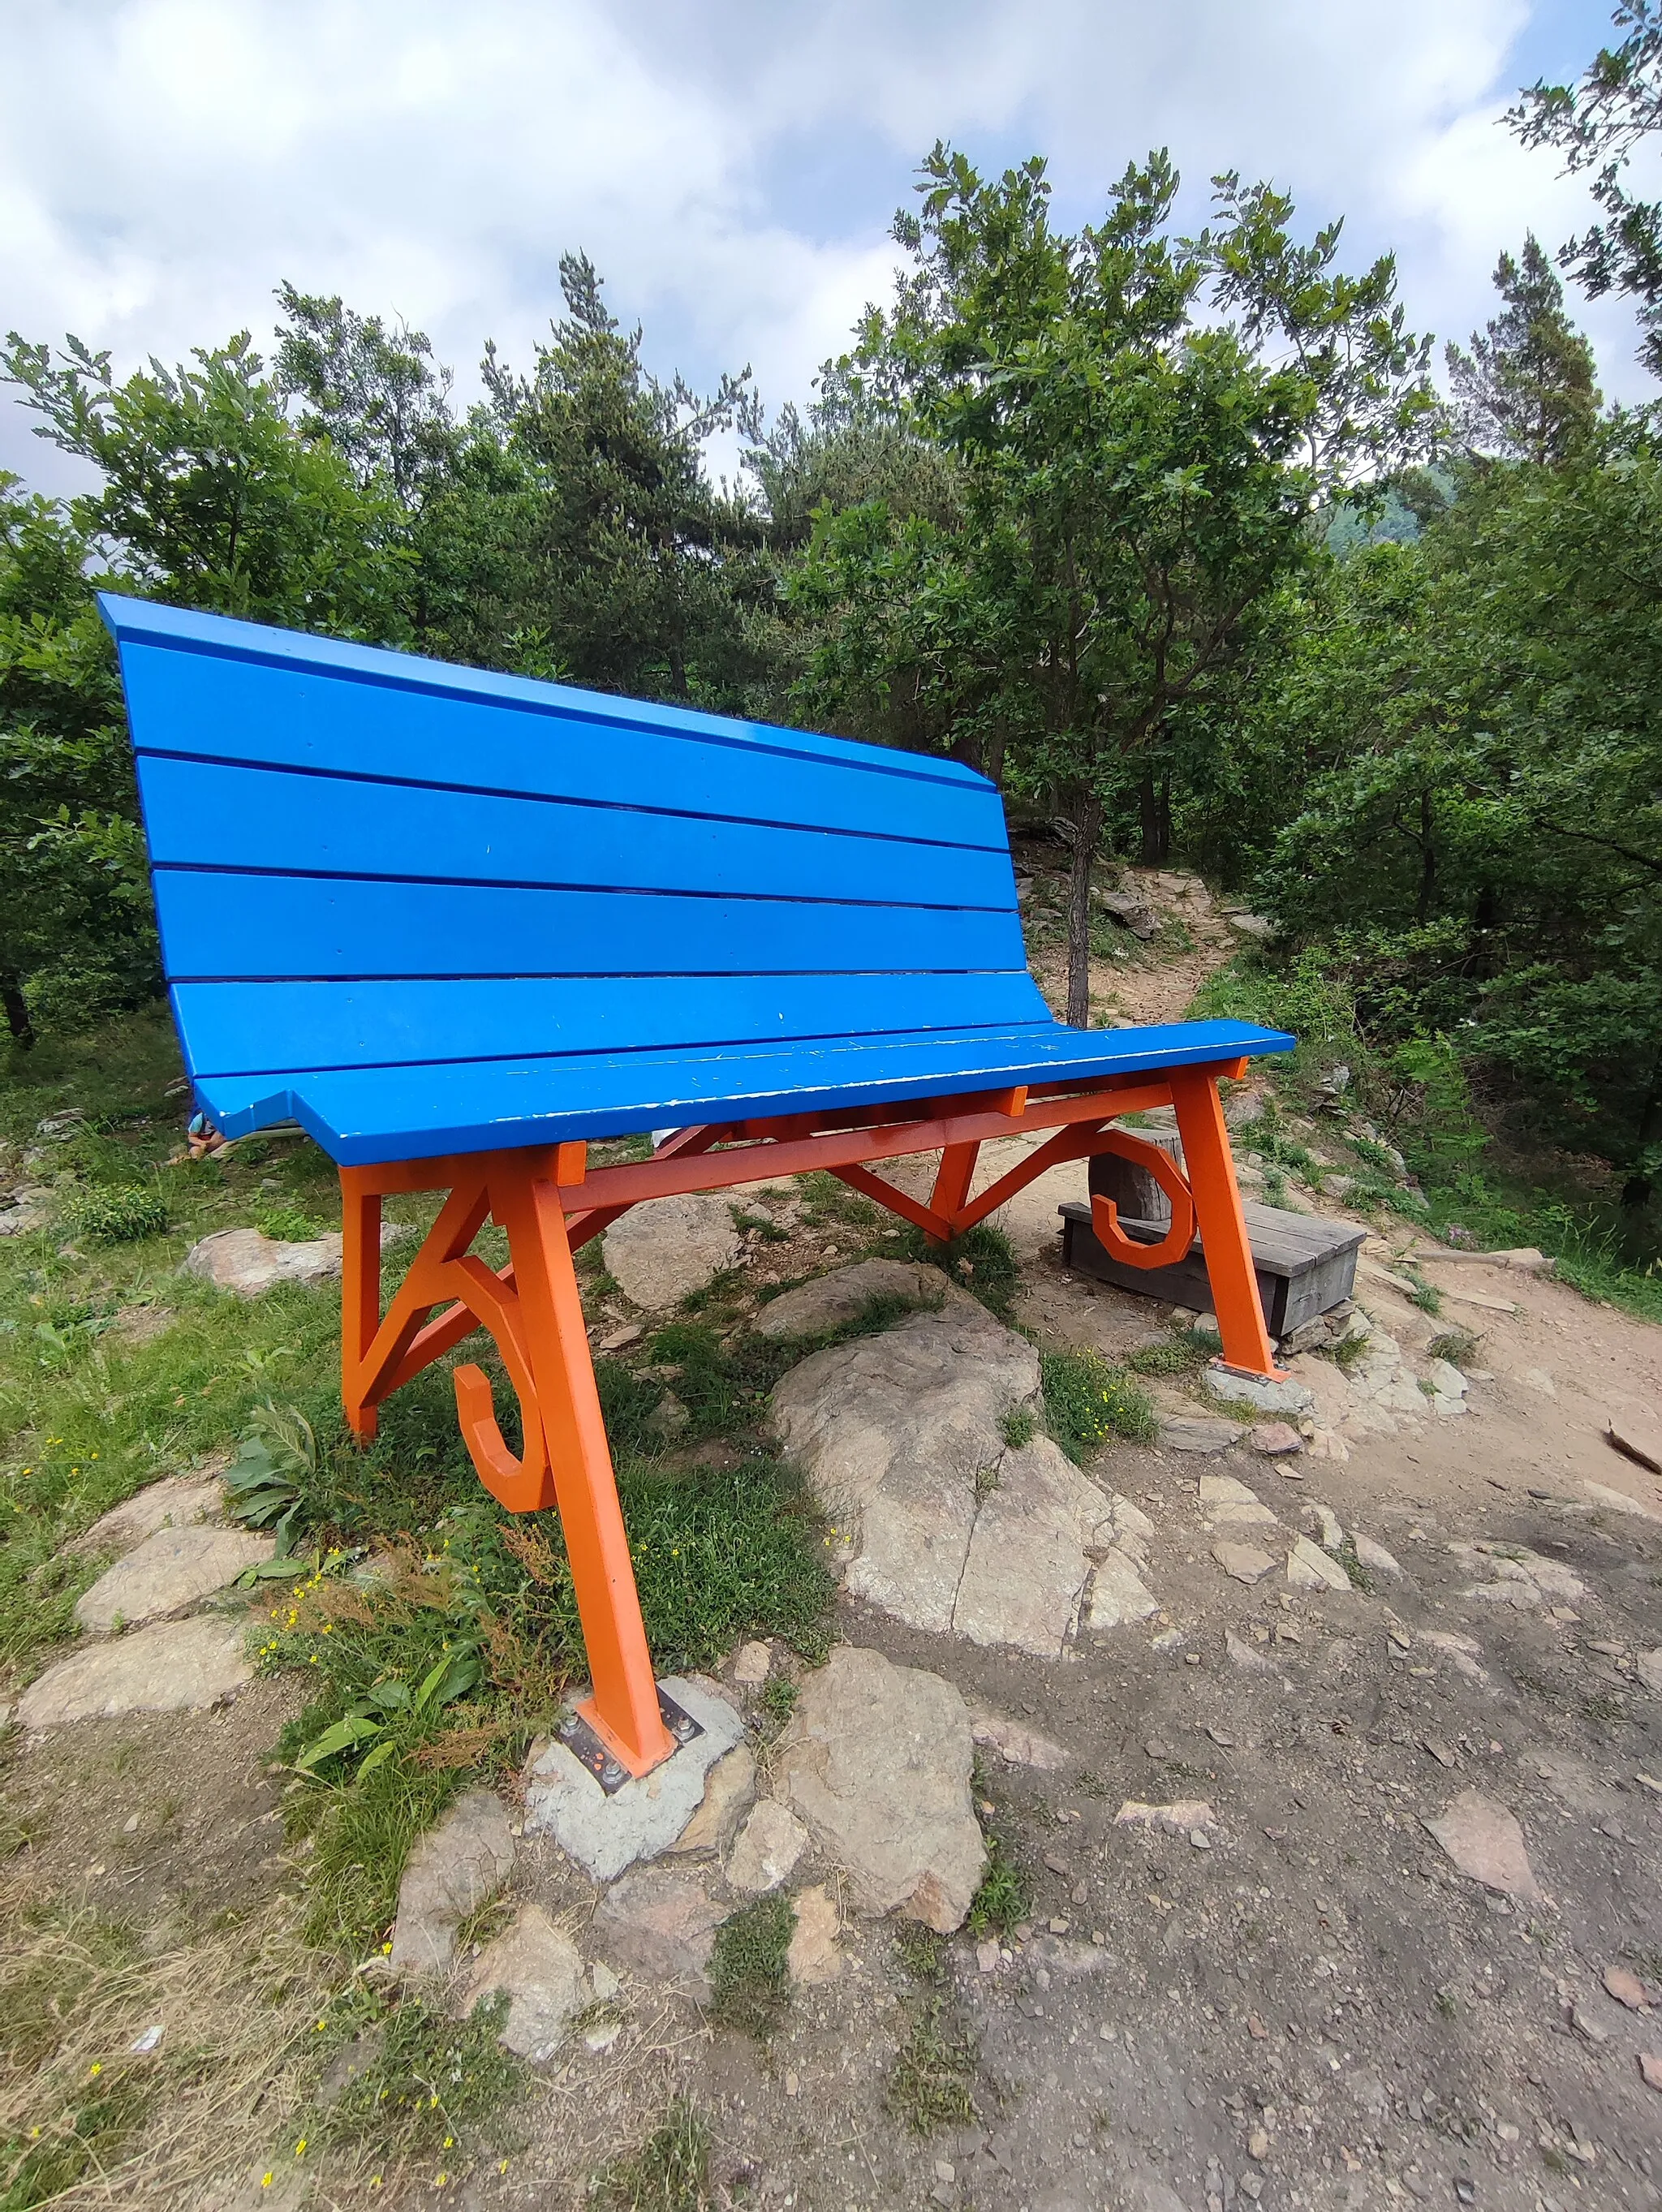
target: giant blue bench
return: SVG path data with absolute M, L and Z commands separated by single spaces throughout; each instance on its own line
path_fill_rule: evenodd
M 1056 1162 L 1115 1150 L 1150 1167 L 1173 1200 L 1172 1231 L 1157 1245 L 1123 1237 L 1110 1200 L 1093 1202 L 1095 1232 L 1127 1265 L 1159 1267 L 1200 1233 L 1228 1364 L 1274 1374 L 1223 1120 L 1218 1082 L 1293 1040 L 1245 1023 L 1215 1021 L 1089 1032 L 1056 1024 L 1028 972 L 1001 796 L 986 779 L 950 761 L 435 662 L 108 594 L 100 603 L 119 650 L 170 1000 L 198 1107 L 228 1139 L 295 1120 L 338 1164 L 344 1198 L 343 1395 L 354 1432 L 372 1436 L 380 1401 L 483 1325 L 493 1335 L 520 1401 L 521 1449 L 509 1450 L 479 1367 L 454 1368 L 459 1420 L 480 1478 L 510 1510 L 559 1510 L 594 1678 L 584 1714 L 614 1773 L 643 1773 L 673 1748 L 651 1671 L 571 1256 L 632 1205 L 823 1168 L 943 1242 L 959 1235 Z M 448 1194 L 399 1288 L 382 1307 L 380 1200 L 415 1190 Z M 1165 1103 L 1176 1106 L 1187 1175 L 1116 1121 Z M 886 1158 L 939 1152 L 930 1200 L 916 1200 L 873 1170 Z M 973 1197 L 977 1149 L 989 1139 L 1033 1134 L 1043 1140 Z M 669 1129 L 646 1160 L 595 1164 L 590 1142 Z M 470 1249 L 488 1218 L 507 1231 L 509 1264 L 496 1271 Z

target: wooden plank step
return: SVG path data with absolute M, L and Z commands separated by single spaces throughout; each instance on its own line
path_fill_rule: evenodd
M 1358 1253 L 1368 1233 L 1366 1229 L 1245 1201 L 1243 1206 L 1267 1328 L 1279 1339 L 1349 1297 L 1353 1292 Z M 1127 1291 L 1199 1310 L 1210 1310 L 1212 1297 L 1198 1235 L 1183 1260 L 1154 1270 L 1132 1267 L 1111 1257 L 1093 1234 L 1089 1206 L 1069 1201 L 1062 1206 L 1064 1265 Z M 1120 1227 L 1129 1238 L 1146 1244 L 1160 1242 L 1170 1223 L 1121 1218 Z

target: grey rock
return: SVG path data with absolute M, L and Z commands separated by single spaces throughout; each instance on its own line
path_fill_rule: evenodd
M 778 1888 L 788 1881 L 809 1843 L 807 1830 L 789 1809 L 775 1799 L 763 1798 L 755 1804 L 735 1837 L 724 1871 L 728 1886 L 741 1895 L 758 1896 Z
M 1361 1534 L 1354 1534 L 1353 1540 L 1359 1564 L 1369 1571 L 1396 1580 L 1403 1577 L 1403 1570 L 1394 1556 L 1375 1540 Z
M 705 1972 L 715 1931 L 728 1909 L 710 1898 L 701 1878 L 692 1871 L 647 1866 L 626 1875 L 607 1891 L 596 1912 L 593 1926 L 594 1940 L 612 1960 L 653 1981 L 685 1987 L 700 1996 L 709 1993 Z
M 18 1698 L 18 1719 L 24 1729 L 33 1731 L 87 1718 L 113 1717 L 133 1711 L 197 1711 L 223 1702 L 253 1678 L 253 1669 L 246 1654 L 246 1634 L 241 1626 L 213 1616 L 199 1616 L 175 1622 L 161 1623 L 76 1652 L 48 1669 Z
M 753 1325 L 758 1334 L 774 1339 L 807 1337 L 825 1334 L 853 1320 L 877 1298 L 904 1298 L 923 1305 L 940 1302 L 947 1282 L 940 1269 L 924 1264 L 874 1258 L 796 1286 L 761 1308 Z
M 1213 1557 L 1227 1576 L 1249 1585 L 1255 1584 L 1275 1566 L 1272 1556 L 1252 1546 L 1221 1540 L 1212 1546 Z
M 232 1583 L 245 1569 L 274 1556 L 275 1540 L 240 1529 L 203 1525 L 159 1528 L 105 1572 L 76 1602 L 74 1617 L 90 1635 L 107 1636 L 121 1625 L 135 1626 L 176 1614 Z
M 1488 1888 L 1531 1902 L 1540 1902 L 1543 1895 L 1530 1863 L 1522 1830 L 1509 1810 L 1470 1788 L 1455 1797 L 1437 1818 L 1425 1820 L 1424 1825 L 1460 1871 Z
M 550 1922 L 540 1906 L 522 1905 L 510 1927 L 486 1946 L 468 1978 L 463 2009 L 470 2010 L 481 1998 L 505 1993 L 509 2002 L 500 2039 L 508 2048 L 536 2063 L 553 2055 L 570 2021 L 584 2003 L 581 1958 L 569 1936 Z
M 466 1793 L 449 1808 L 437 1826 L 418 1839 L 409 1855 L 400 1883 L 389 1966 L 395 1974 L 442 1977 L 454 1963 L 457 1929 L 460 1922 L 501 1889 L 513 1873 L 516 1852 L 503 1804 L 491 1791 L 478 1790 Z
M 1160 1425 L 1160 1443 L 1163 1448 L 1184 1453 L 1208 1455 L 1217 1455 L 1239 1442 L 1245 1432 L 1242 1425 L 1219 1419 L 1161 1415 Z
M 973 1740 L 977 1746 L 992 1748 L 1008 1765 L 1026 1766 L 1043 1771 L 1056 1771 L 1068 1765 L 1068 1755 L 1060 1745 L 1020 1722 L 971 1701 L 969 1707 Z
M 839 1924 L 837 1905 L 824 1885 L 813 1885 L 799 1891 L 794 1900 L 796 1919 L 787 1955 L 787 1969 L 793 1984 L 812 1986 L 834 1980 L 840 1975 L 844 1960 L 837 1941 Z
M 1230 1630 L 1225 1629 L 1225 1652 L 1230 1663 L 1243 1672 L 1278 1676 L 1279 1671 L 1267 1656 Z
M 1287 1580 L 1291 1586 L 1307 1589 L 1326 1589 L 1336 1591 L 1349 1591 L 1353 1586 L 1343 1565 L 1305 1536 L 1297 1536 L 1287 1559 Z
M 317 1283 L 334 1278 L 341 1273 L 343 1241 L 339 1234 L 327 1234 L 312 1242 L 286 1243 L 271 1239 L 253 1227 L 216 1231 L 192 1246 L 182 1262 L 180 1271 L 204 1280 L 234 1295 L 247 1298 L 256 1297 L 279 1282 Z
M 1143 1582 L 1134 1560 L 1117 1547 L 1099 1561 L 1092 1577 L 1081 1621 L 1084 1631 L 1093 1638 L 1145 1620 L 1159 1610 L 1159 1602 Z
M 732 1201 L 724 1193 L 668 1196 L 636 1206 L 605 1232 L 603 1245 L 605 1267 L 634 1303 L 650 1312 L 667 1310 L 737 1262 L 741 1247 L 740 1234 L 733 1219 Z
M 985 1867 L 985 1848 L 971 1802 L 971 1727 L 965 1699 L 949 1682 L 922 1670 L 895 1666 L 876 1651 L 838 1646 L 823 1668 L 809 1674 L 775 1754 L 777 1795 L 806 1824 L 818 1847 L 846 1873 L 855 1908 L 874 1917 L 897 1910 L 947 1934 L 960 1925 Z
M 742 1687 L 758 1688 L 765 1683 L 771 1669 L 772 1652 L 767 1642 L 758 1639 L 747 1642 L 740 1648 L 733 1663 L 732 1674 L 735 1684 Z
M 664 1440 L 671 1440 L 687 1428 L 691 1419 L 686 1405 L 671 1391 L 667 1391 L 643 1425 L 648 1431 Z
M 1637 1654 L 1635 1667 L 1638 1677 L 1643 1686 L 1653 1695 L 1662 1696 L 1662 1648 Z
M 703 1733 L 678 1748 L 648 1775 L 628 1781 L 611 1796 L 562 1741 L 554 1739 L 533 1746 L 527 1768 L 525 1833 L 549 1835 L 597 1881 L 612 1881 L 634 1863 L 655 1857 L 675 1844 L 704 1798 L 707 1774 L 713 1765 L 740 1741 L 744 1729 L 740 1715 L 726 1700 L 685 1679 L 667 1678 L 661 1686 L 700 1724 Z
M 755 1795 L 755 1762 L 750 1749 L 742 1742 L 720 1759 L 709 1771 L 700 1805 L 682 1832 L 667 1848 L 671 1855 L 685 1855 L 722 1849 Z
M 1159 928 L 1159 915 L 1143 897 L 1135 891 L 1101 890 L 1095 894 L 1099 907 L 1139 939 L 1146 941 L 1153 939 Z
M 1314 1403 L 1313 1395 L 1306 1386 L 1291 1378 L 1282 1382 L 1255 1376 L 1239 1374 L 1215 1365 L 1207 1370 L 1205 1379 L 1211 1394 L 1228 1402 L 1246 1404 L 1262 1412 L 1297 1416 L 1310 1410 Z
M 977 1506 L 971 1486 L 963 1501 L 972 1515 L 972 1527 L 951 1617 L 952 1632 L 978 1645 L 1010 1647 L 1044 1657 L 1058 1657 L 1076 1626 L 1089 1565 L 1087 1549 L 1107 1516 L 1105 1498 L 1049 1437 L 1036 1436 L 1019 1449 L 1005 1449 L 996 1462 L 996 1479 Z
M 66 1547 L 80 1553 L 125 1553 L 162 1528 L 183 1528 L 219 1517 L 223 1504 L 223 1486 L 217 1475 L 168 1475 L 149 1484 L 124 1502 L 110 1509 Z
M 812 1355 L 784 1377 L 774 1393 L 771 1422 L 786 1450 L 805 1470 L 833 1523 L 849 1593 L 918 1628 L 1058 1657 L 1076 1623 L 1093 1548 L 1113 1540 L 1098 1534 L 1112 1512 L 1102 1492 L 1042 1434 L 1014 1449 L 1003 1438 L 1007 1415 L 1038 1401 L 1038 1364 L 1034 1349 L 967 1297 L 953 1292 L 942 1312 L 915 1315 L 891 1331 Z

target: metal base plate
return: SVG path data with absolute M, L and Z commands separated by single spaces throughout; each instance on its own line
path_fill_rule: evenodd
M 605 1793 L 612 1796 L 636 1777 L 618 1759 L 592 1726 L 580 1713 L 571 1712 L 557 1729 L 558 1737 L 581 1765 L 594 1776 Z M 679 1748 L 704 1733 L 703 1725 L 685 1711 L 659 1686 L 656 1692 L 660 1715 Z

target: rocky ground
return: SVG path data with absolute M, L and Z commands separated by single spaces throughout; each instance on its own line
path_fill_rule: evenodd
M 868 1232 L 781 1186 L 747 1194 L 748 1228 L 721 1200 L 642 1210 L 611 1234 L 591 1316 L 596 1344 L 624 1358 L 654 1315 L 726 1269 L 757 1332 L 794 1338 L 889 1298 L 893 1325 L 812 1354 L 778 1385 L 770 1419 L 819 1498 L 842 1589 L 830 1658 L 811 1668 L 779 1641 L 746 1643 L 715 1673 L 673 1686 L 705 1733 L 662 1774 L 604 1805 L 557 1742 L 540 1741 L 513 1791 L 470 1790 L 410 1860 L 388 1953 L 359 1969 L 460 2009 L 496 1990 L 533 2086 L 499 2123 L 502 2157 L 390 2169 L 269 2154 L 290 2107 L 261 2057 L 320 2000 L 295 1930 L 307 1863 L 282 1841 L 283 1776 L 268 1750 L 304 1684 L 254 1674 L 231 1586 L 270 1547 L 226 1525 L 211 1465 L 154 1484 L 79 1540 L 107 1567 L 76 1601 L 82 1639 L 17 1698 L 4 1808 L 33 1886 L 125 1917 L 139 1945 L 119 2033 L 240 2036 L 221 2172 L 172 2200 L 207 2207 L 433 2202 L 529 2206 L 609 2203 L 1050 2212 L 1222 2212 L 1233 2207 L 1662 2205 L 1662 1335 L 1514 1261 L 1476 1261 L 1370 1217 L 1354 1304 L 1273 1404 L 1224 1403 L 1208 1388 L 1204 1324 L 1063 1270 L 1056 1206 L 1084 1193 L 1079 1166 L 1034 1183 L 1001 1220 L 1019 1262 L 1011 1327 L 936 1270 L 861 1256 Z M 1171 1017 L 1238 933 L 1190 878 L 1134 883 L 1154 926 L 1093 980 L 1099 1005 L 1138 1020 Z M 1072 1349 L 1152 1365 L 1153 1431 L 1069 1459 L 1047 1430 L 1040 1355 Z M 1356 1132 L 1341 1112 L 1294 1124 L 1253 1164 L 1253 1099 L 1233 1109 L 1248 1182 L 1341 1218 Z M 184 1923 L 236 1930 L 237 1978 L 144 1978 Z M 197 1262 L 229 1292 L 334 1261 L 221 1245 Z M 709 2192 L 677 2180 L 679 2124 L 709 2127 Z M 735 1925 L 766 1954 L 749 1980 L 733 1971 Z M 1332 1182 L 1287 1167 L 1288 1135 Z

